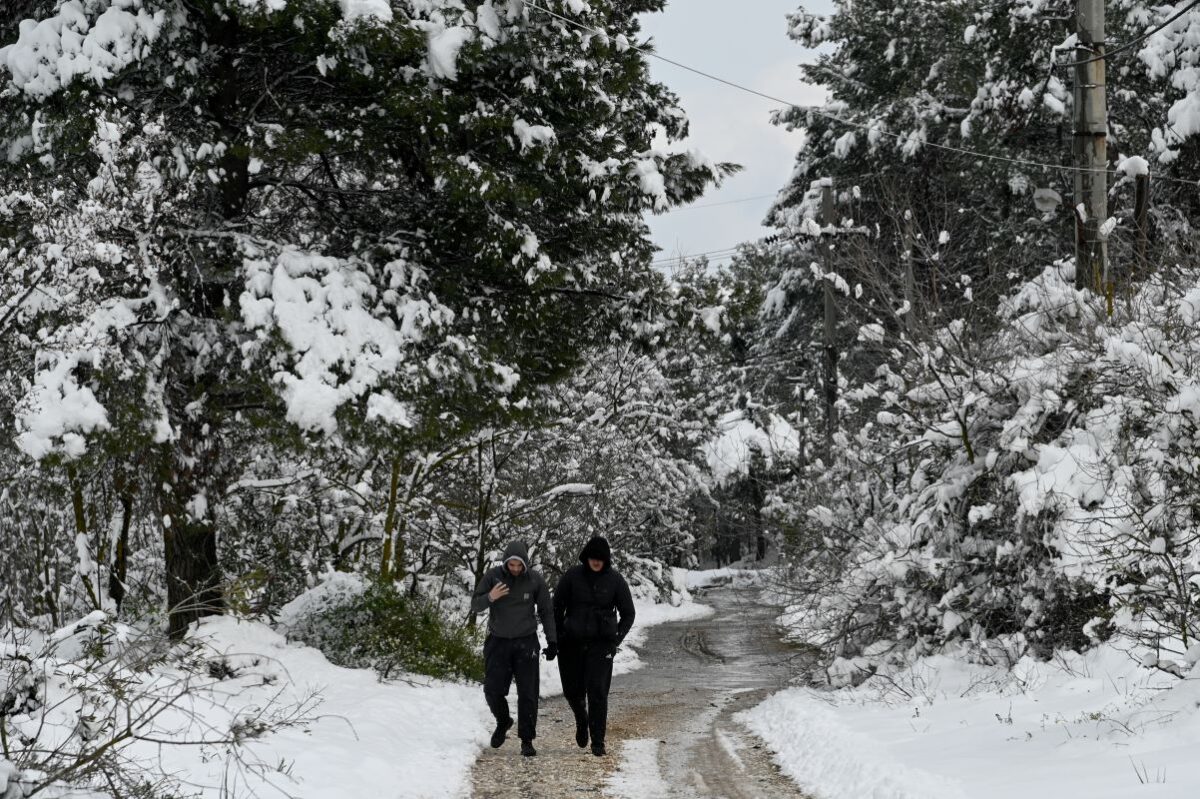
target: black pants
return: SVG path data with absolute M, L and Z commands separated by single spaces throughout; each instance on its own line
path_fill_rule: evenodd
M 604 744 L 605 739 L 608 705 L 608 696 L 611 685 L 614 647 L 611 642 L 561 642 L 558 658 L 559 669 L 563 692 L 579 724 L 586 724 L 593 744 Z
M 490 710 L 498 722 L 511 721 L 507 697 L 512 682 L 515 676 L 517 688 L 517 723 L 518 737 L 522 740 L 533 740 L 536 736 L 536 726 L 539 690 L 539 662 L 540 646 L 536 634 L 520 638 L 501 638 L 489 635 L 484 644 L 485 672 L 484 693 Z

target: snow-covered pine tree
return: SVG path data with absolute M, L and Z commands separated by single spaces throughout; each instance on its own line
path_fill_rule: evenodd
M 1052 0 L 904 0 L 835 2 L 836 12 L 827 18 L 801 9 L 788 17 L 789 35 L 804 46 L 824 48 L 816 63 L 803 67 L 806 80 L 828 86 L 832 98 L 824 109 L 795 108 L 777 115 L 777 122 L 808 131 L 794 175 L 770 217 L 779 226 L 796 230 L 805 215 L 805 195 L 814 179 L 831 176 L 840 190 L 861 187 L 854 219 L 880 229 L 871 263 L 885 277 L 893 298 L 901 296 L 905 230 L 929 243 L 947 230 L 954 245 L 934 261 L 917 242 L 916 281 L 921 309 L 952 318 L 963 311 L 958 282 L 964 274 L 973 281 L 973 297 L 988 308 L 1015 283 L 1036 275 L 1046 260 L 1073 252 L 1072 173 L 1039 165 L 1072 165 L 1072 63 L 1077 57 L 1071 36 L 1073 5 Z M 1114 169 L 1126 156 L 1147 157 L 1156 177 L 1192 177 L 1196 163 L 1193 116 L 1198 88 L 1187 71 L 1174 68 L 1191 58 L 1187 35 L 1197 15 L 1193 12 L 1111 59 L 1108 67 L 1109 151 Z M 1186 185 L 1161 180 L 1154 185 L 1152 262 L 1172 259 L 1194 246 L 1194 234 L 1185 217 L 1193 201 Z M 1137 38 L 1184 8 L 1118 0 L 1107 7 L 1109 51 Z M 1122 220 L 1109 242 L 1118 275 L 1133 274 L 1144 267 L 1133 263 L 1133 181 L 1119 170 L 1111 178 L 1110 214 Z
M 655 128 L 679 138 L 687 125 L 668 90 L 650 81 L 643 57 L 625 44 L 637 36 L 636 14 L 662 6 L 659 1 L 548 5 L 604 32 L 587 33 L 538 12 L 519 0 L 420 2 L 405 0 L 60 0 L 17 7 L 38 17 L 12 25 L 0 55 L 7 84 L 1 96 L 3 312 L 23 364 L 16 421 L 21 452 L 46 463 L 119 456 L 147 473 L 145 505 L 162 524 L 172 633 L 221 606 L 215 518 L 239 467 L 238 443 L 286 419 L 303 437 L 386 423 L 396 432 L 395 446 L 502 417 L 540 383 L 563 375 L 585 347 L 637 314 L 629 292 L 645 288 L 649 246 L 641 214 L 693 198 L 723 171 L 719 165 L 650 148 Z

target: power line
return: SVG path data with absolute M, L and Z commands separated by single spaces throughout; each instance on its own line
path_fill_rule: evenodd
M 1200 0 L 1195 0 L 1161 24 L 1129 42 L 1107 51 L 1103 54 L 1084 60 L 1060 64 L 1051 62 L 1056 67 L 1075 67 L 1082 66 L 1099 61 L 1106 60 L 1117 54 L 1130 49 L 1166 27 L 1200 4 Z
M 888 137 L 902 143 L 909 138 L 903 135 L 875 129 L 863 123 L 845 119 L 811 106 L 795 103 L 760 91 L 661 55 L 651 50 L 628 43 L 628 48 L 697 75 L 786 107 L 802 109 L 814 115 L 845 126 Z M 1116 174 L 1114 169 L 1093 169 L 1061 164 L 1050 164 L 975 151 L 925 140 L 923 146 L 980 159 L 1050 170 L 1086 173 Z M 527 6 L 591 34 L 608 37 L 605 31 L 589 26 L 539 5 L 531 0 L 526 0 Z M 1199 185 L 1197 180 L 1187 180 L 1165 176 L 1156 176 L 1156 179 L 1195 186 Z
M 652 266 L 673 264 L 703 257 L 724 257 L 734 255 L 741 246 L 741 244 L 731 246 L 697 253 L 689 255 L 682 254 L 674 256 L 657 259 L 651 262 Z
M 708 208 L 743 203 L 769 198 L 774 198 L 778 196 L 778 192 L 774 193 L 759 195 L 737 199 L 710 203 L 698 205 L 692 205 L 680 206 L 671 209 L 667 213 L 686 210 Z

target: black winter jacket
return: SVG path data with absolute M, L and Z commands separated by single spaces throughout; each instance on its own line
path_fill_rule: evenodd
M 632 627 L 636 615 L 630 590 L 623 576 L 611 566 L 611 562 L 604 557 L 604 569 L 595 573 L 587 564 L 585 555 L 581 555 L 581 564 L 570 569 L 560 578 L 554 593 L 554 608 L 556 627 L 563 643 L 600 641 L 620 643 Z

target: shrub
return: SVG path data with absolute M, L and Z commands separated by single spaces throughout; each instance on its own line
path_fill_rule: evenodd
M 341 666 L 374 669 L 384 678 L 399 672 L 408 672 L 446 679 L 462 678 L 479 681 L 483 678 L 482 664 L 473 634 L 465 628 L 452 625 L 431 602 L 403 595 L 393 584 L 370 583 L 360 592 L 340 592 L 335 601 L 317 603 L 310 613 L 298 616 L 289 626 L 290 636 L 321 650 L 331 662 Z

